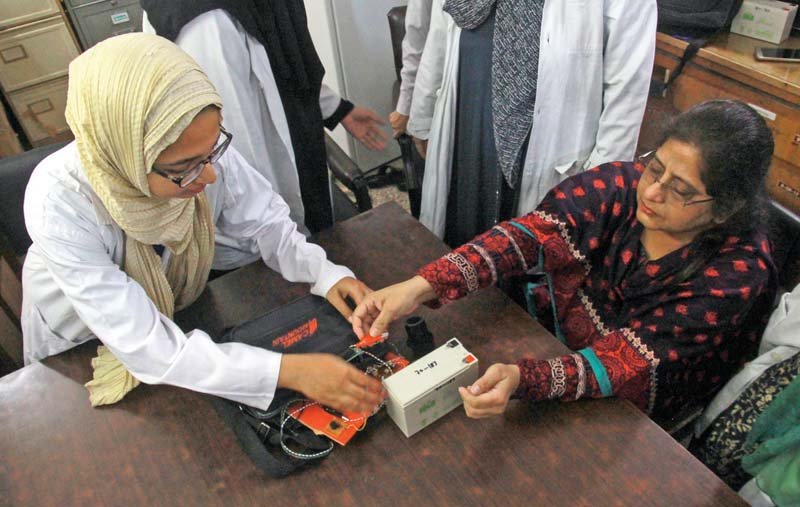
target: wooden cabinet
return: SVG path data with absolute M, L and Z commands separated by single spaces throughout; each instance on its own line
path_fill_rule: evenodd
M 774 199 L 800 214 L 800 64 L 756 61 L 754 57 L 755 47 L 775 45 L 738 35 L 726 33 L 717 37 L 686 64 L 682 73 L 671 86 L 667 97 L 678 110 L 683 111 L 696 104 L 707 100 L 724 98 L 741 100 L 753 106 L 766 120 L 773 132 L 775 143 L 775 150 L 767 184 L 768 190 Z M 687 44 L 675 38 L 659 33 L 657 37 L 656 73 L 674 70 Z M 794 36 L 780 45 L 800 48 L 800 37 Z
M 80 54 L 80 50 L 58 0 L 0 0 L 0 75 L 0 87 L 23 131 L 32 145 L 37 146 L 71 138 L 64 116 L 66 101 L 68 68 L 70 61 Z

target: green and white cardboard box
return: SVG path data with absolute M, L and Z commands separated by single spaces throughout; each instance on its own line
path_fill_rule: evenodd
M 776 0 L 744 0 L 739 11 L 733 20 L 730 31 L 739 34 L 777 44 L 788 38 L 799 6 Z
M 387 412 L 404 434 L 409 437 L 462 404 L 461 398 L 458 392 L 458 387 L 471 385 L 478 377 L 478 360 L 456 338 L 452 338 L 444 344 L 383 381 L 383 385 L 388 393 Z

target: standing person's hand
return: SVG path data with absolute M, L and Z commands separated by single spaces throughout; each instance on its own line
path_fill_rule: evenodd
M 351 317 L 354 332 L 360 338 L 367 334 L 371 336 L 379 336 L 385 331 L 391 322 L 412 312 L 423 302 L 435 298 L 436 294 L 430 284 L 419 275 L 405 281 L 368 294 L 357 307 Z
M 486 370 L 483 376 L 467 387 L 459 387 L 459 393 L 462 398 L 467 416 L 474 418 L 482 418 L 502 414 L 506 409 L 510 398 L 519 385 L 520 379 L 519 366 L 512 364 L 502 364 L 498 363 L 491 366 Z
M 366 284 L 352 277 L 344 277 L 329 289 L 325 297 L 345 318 L 349 318 L 352 313 L 352 310 L 347 302 L 348 297 L 357 305 L 362 301 L 364 297 L 373 291 Z
M 376 151 L 381 150 L 386 146 L 387 136 L 379 126 L 387 124 L 386 122 L 372 110 L 365 108 L 356 106 L 350 113 L 341 120 L 341 123 L 348 133 L 368 148 Z
M 406 133 L 407 125 L 409 120 L 409 116 L 401 113 L 397 111 L 393 111 L 395 112 L 390 113 L 389 118 L 390 125 L 393 131 L 394 138 L 398 138 L 402 134 Z
M 278 380 L 278 386 L 301 392 L 304 396 L 341 412 L 353 412 L 372 413 L 385 397 L 381 383 L 378 379 L 359 370 L 339 357 L 331 354 L 283 354 Z
M 412 136 L 413 141 L 416 148 L 418 152 L 423 159 L 426 159 L 427 155 L 428 140 L 424 139 L 420 139 Z

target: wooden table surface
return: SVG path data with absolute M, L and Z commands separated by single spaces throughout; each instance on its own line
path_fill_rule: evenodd
M 727 32 L 716 35 L 705 47 L 701 48 L 691 61 L 758 90 L 782 99 L 792 104 L 800 103 L 800 63 L 765 61 L 755 60 L 755 50 L 759 47 L 783 47 L 800 48 L 800 36 L 793 35 L 779 45 Z M 689 43 L 669 35 L 657 33 L 657 49 L 671 56 L 672 64 L 662 59 L 661 64 L 668 68 L 674 68 Z
M 255 505 L 523 505 L 744 505 L 737 495 L 661 429 L 629 403 L 615 399 L 529 405 L 513 401 L 505 416 L 472 421 L 457 409 L 408 440 L 382 411 L 351 443 L 309 469 L 280 480 L 271 479 L 254 466 L 211 406 L 208 396 L 168 386 L 141 386 L 116 405 L 92 410 L 82 384 L 90 378 L 89 362 L 97 341 L 24 368 L 0 380 L 0 505 Z M 395 204 L 388 204 L 340 224 L 316 237 L 334 261 L 351 266 L 359 277 L 375 288 L 407 278 L 418 267 L 446 252 L 444 245 Z M 456 335 L 480 360 L 482 370 L 495 361 L 511 361 L 523 354 L 546 357 L 564 352 L 564 347 L 497 289 L 487 289 L 436 311 L 420 309 L 439 344 Z M 184 330 L 199 326 L 214 334 L 306 293 L 308 286 L 284 282 L 259 262 L 213 281 L 197 303 L 177 317 Z M 390 330 L 394 339 L 405 339 L 397 324 Z

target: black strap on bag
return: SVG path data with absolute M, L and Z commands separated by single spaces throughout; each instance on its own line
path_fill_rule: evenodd
M 740 8 L 743 0 L 658 0 L 658 31 L 686 40 L 688 44 L 677 66 L 663 83 L 651 82 L 650 95 L 655 96 L 665 96 L 667 89 L 677 78 L 682 72 L 687 62 L 717 34 L 729 28 L 733 19 Z
M 707 44 L 708 39 L 691 39 L 683 54 L 674 70 L 670 73 L 668 78 L 663 82 L 658 82 L 651 79 L 650 95 L 657 97 L 664 97 L 670 85 L 679 77 L 688 61 L 695 56 L 700 49 Z
M 286 414 L 286 407 L 294 401 L 303 398 L 301 394 L 285 389 L 278 389 L 269 407 L 265 411 L 220 398 L 214 398 L 213 403 L 219 414 L 233 430 L 242 448 L 258 467 L 274 477 L 282 477 L 326 456 L 333 450 L 333 443 L 326 438 L 318 436 Z M 353 359 L 353 352 L 350 346 L 358 341 L 348 322 L 324 298 L 309 295 L 229 330 L 217 342 L 238 342 L 278 352 L 300 353 L 319 352 L 335 354 L 347 359 Z M 371 350 L 377 354 L 383 354 L 384 350 Z M 355 361 L 356 367 L 364 366 Z

